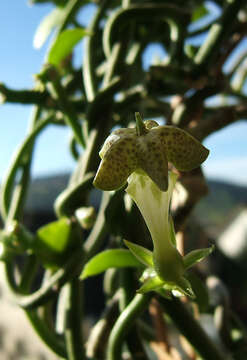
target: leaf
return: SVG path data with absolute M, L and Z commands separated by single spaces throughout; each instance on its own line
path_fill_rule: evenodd
M 164 281 L 162 280 L 157 276 L 153 277 L 152 277 L 145 281 L 143 285 L 136 291 L 139 293 L 145 293 L 156 290 L 160 288 L 164 285 Z
M 54 28 L 60 23 L 64 15 L 64 9 L 62 8 L 57 8 L 52 11 L 52 12 L 45 16 L 39 25 L 35 33 L 33 43 L 34 47 L 37 49 L 41 48 L 51 33 Z
M 37 237 L 40 244 L 42 244 L 47 247 L 51 250 L 57 253 L 61 253 L 67 248 L 69 240 L 71 228 L 71 224 L 67 218 L 61 218 L 60 220 L 52 222 L 40 228 L 37 233 Z
M 75 28 L 77 29 L 69 29 L 65 30 L 59 34 L 52 46 L 49 52 L 48 58 L 48 62 L 53 65 L 58 66 L 65 57 L 69 55 L 72 51 L 74 47 L 83 37 L 83 36 L 88 35 L 88 33 L 85 29 L 79 28 Z
M 121 249 L 113 249 L 109 250 L 106 250 L 98 254 L 91 259 L 89 261 L 85 266 L 80 276 L 80 279 L 84 279 L 91 276 L 97 275 L 105 271 L 110 268 L 136 267 L 140 267 L 142 266 L 139 261 L 135 258 L 129 250 Z
M 38 257 L 45 267 L 55 269 L 62 266 L 66 260 L 70 255 L 70 251 L 74 248 L 76 236 L 73 238 L 73 229 L 75 229 L 70 221 L 66 218 L 62 218 L 57 221 L 52 222 L 40 228 L 37 232 L 36 237 L 30 249 L 34 251 Z
M 194 22 L 209 14 L 209 12 L 207 8 L 203 5 L 199 5 L 201 6 L 198 6 L 195 10 L 192 15 L 192 22 Z
M 211 254 L 214 249 L 214 246 L 212 246 L 208 248 L 194 250 L 189 253 L 183 257 L 184 265 L 186 269 L 188 269 L 198 262 L 199 262 L 209 255 Z
M 151 267 L 153 267 L 153 255 L 151 251 L 139 245 L 133 243 L 126 240 L 124 240 L 124 242 L 125 244 L 137 259 L 146 266 Z

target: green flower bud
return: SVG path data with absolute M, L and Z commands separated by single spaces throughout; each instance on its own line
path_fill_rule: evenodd
M 94 207 L 80 207 L 82 208 L 78 208 L 75 212 L 75 215 L 78 221 L 82 227 L 83 229 L 87 230 L 91 229 L 95 222 L 96 217 L 96 213 Z

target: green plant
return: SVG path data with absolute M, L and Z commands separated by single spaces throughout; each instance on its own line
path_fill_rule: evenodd
M 16 304 L 24 309 L 34 329 L 46 344 L 58 357 L 71 360 L 86 359 L 119 359 L 125 357 L 136 359 L 155 359 L 155 353 L 170 359 L 175 358 L 165 329 L 173 323 L 195 349 L 190 358 L 217 359 L 231 358 L 243 359 L 247 345 L 245 329 L 234 318 L 227 304 L 222 305 L 222 318 L 219 325 L 223 345 L 219 346 L 206 334 L 193 314 L 193 308 L 215 312 L 207 303 L 208 295 L 204 284 L 195 272 L 184 275 L 185 270 L 211 252 L 211 248 L 194 251 L 183 258 L 174 247 L 176 232 L 183 232 L 185 223 L 195 205 L 208 190 L 199 165 L 209 153 L 199 142 L 220 129 L 246 116 L 246 96 L 243 89 L 246 73 L 241 65 L 246 53 L 227 73 L 223 71 L 224 64 L 246 34 L 246 4 L 240 0 L 213 1 L 221 10 L 220 17 L 192 32 L 189 25 L 202 19 L 207 13 L 206 1 L 189 0 L 184 7 L 184 1 L 106 0 L 91 1 L 75 0 L 50 0 L 54 5 L 54 9 L 39 27 L 35 36 L 35 44 L 41 46 L 54 28 L 55 34 L 47 58 L 47 62 L 36 77 L 36 86 L 29 90 L 13 90 L 0 83 L 0 93 L 5 101 L 35 105 L 29 132 L 17 151 L 1 187 L 1 212 L 4 226 L 1 232 L 1 257 L 8 284 Z M 69 150 L 77 163 L 66 189 L 59 195 L 54 205 L 57 220 L 44 226 L 33 235 L 22 223 L 26 195 L 29 185 L 33 150 L 39 134 L 51 124 L 68 127 L 72 134 Z M 158 197 L 167 196 L 162 208 L 167 214 L 165 232 L 171 242 L 161 251 L 160 243 L 144 215 L 154 242 L 154 256 L 150 253 L 152 243 L 139 212 L 121 188 L 129 178 L 128 193 L 135 199 L 132 171 L 143 168 L 138 181 L 151 182 L 151 189 Z M 109 147 L 117 145 L 110 138 L 101 151 L 102 162 L 106 168 L 107 180 L 97 173 L 94 183 L 105 190 L 102 194 L 100 205 L 96 215 L 90 204 L 90 194 L 94 188 L 93 182 L 100 160 L 98 153 L 107 136 L 117 126 L 126 130 L 116 130 L 114 134 L 126 140 L 124 149 L 133 150 L 132 144 L 145 134 L 156 144 L 151 150 L 144 143 L 140 144 L 141 150 L 128 159 L 121 158 L 122 163 L 111 173 L 112 158 L 107 159 Z M 104 272 L 106 309 L 87 338 L 82 331 L 83 320 L 86 316 L 83 310 L 83 300 L 86 296 L 83 278 Z M 153 120 L 143 124 L 137 114 L 137 130 L 128 128 L 138 110 L 146 120 L 157 118 L 166 121 L 166 126 L 195 143 L 195 149 L 189 155 L 190 161 L 184 165 L 177 154 L 188 148 L 189 142 L 176 145 L 171 151 L 170 147 L 157 141 L 161 128 Z M 174 175 L 168 175 L 168 161 L 176 165 L 178 180 L 186 193 L 173 215 L 174 225 L 168 215 L 171 192 L 165 193 Z M 147 70 L 143 65 L 143 55 L 147 46 L 157 41 L 167 52 L 166 61 L 158 61 Z M 95 5 L 95 13 L 87 30 L 78 23 L 77 14 L 91 2 Z M 83 63 L 79 69 L 75 68 L 72 61 L 74 45 L 85 39 Z M 222 95 L 227 100 L 234 95 L 235 105 L 208 106 L 206 100 L 215 95 Z M 188 45 L 188 39 L 201 34 L 207 36 L 198 46 Z M 43 279 L 39 289 L 34 291 L 33 285 L 41 266 Z M 184 302 L 175 297 L 177 290 L 193 298 Z M 55 324 L 63 319 L 63 333 L 57 333 Z M 171 254 L 171 271 L 167 276 L 167 253 Z M 154 166 L 158 156 L 163 175 Z M 155 323 L 153 328 L 147 313 L 148 308 Z M 144 283 L 137 294 L 140 275 Z M 234 329 L 240 334 L 237 339 L 233 335 Z M 21 257 L 23 265 L 19 266 L 17 259 Z M 189 164 L 197 154 L 195 164 Z M 33 0 L 33 4 L 47 1 Z M 20 275 L 16 279 L 16 268 Z M 123 239 L 130 250 L 125 248 Z M 152 308 L 157 310 L 152 316 Z

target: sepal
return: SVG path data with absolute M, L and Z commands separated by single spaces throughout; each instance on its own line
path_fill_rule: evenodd
M 124 240 L 125 245 L 126 245 L 135 257 L 143 264 L 148 267 L 153 267 L 153 255 L 151 251 L 147 249 L 142 246 L 135 244 L 126 240 Z
M 206 257 L 211 254 L 215 247 L 214 246 L 210 246 L 212 247 L 201 249 L 197 249 L 190 252 L 186 255 L 183 258 L 184 265 L 186 270 L 188 269 L 205 258 Z

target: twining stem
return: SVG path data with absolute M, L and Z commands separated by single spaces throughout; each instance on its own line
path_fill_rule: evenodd
M 92 22 L 88 30 L 91 35 L 86 38 L 84 55 L 83 70 L 83 80 L 87 98 L 88 102 L 92 102 L 94 99 L 97 92 L 96 85 L 96 81 L 95 62 L 94 58 L 95 50 L 95 42 L 97 35 L 97 29 L 100 21 L 103 15 L 108 2 L 108 0 L 102 0 Z
M 133 325 L 135 320 L 146 310 L 152 295 L 148 294 L 143 295 L 141 294 L 137 294 L 121 314 L 117 320 L 111 332 L 108 345 L 107 352 L 107 360 L 118 360 L 122 358 L 121 354 L 122 352 L 122 347 L 124 339 Z
M 11 217 L 15 216 L 15 213 L 19 211 L 20 204 L 22 195 L 24 196 L 24 184 L 21 184 L 22 189 L 16 200 L 12 198 L 14 183 L 16 175 L 18 169 L 22 167 L 23 163 L 22 161 L 24 156 L 26 157 L 26 164 L 28 164 L 27 159 L 29 159 L 30 154 L 32 151 L 33 141 L 38 134 L 52 121 L 53 116 L 51 115 L 46 118 L 39 121 L 33 128 L 29 133 L 24 141 L 17 150 L 13 157 L 12 163 L 8 170 L 5 180 L 3 182 L 1 192 L 1 212 L 4 220 L 11 218 L 9 212 L 12 205 Z M 29 166 L 27 165 L 23 180 L 24 182 L 28 181 L 26 177 L 29 172 Z
M 82 327 L 82 313 L 81 290 L 81 284 L 78 278 L 74 278 L 66 285 L 67 289 L 67 303 L 64 309 L 66 313 L 65 322 L 66 320 L 65 329 L 65 340 L 67 352 L 67 360 L 80 360 L 84 359 L 83 339 L 81 325 Z
M 195 64 L 200 65 L 200 68 L 205 70 L 204 67 L 209 65 L 215 54 L 215 50 L 219 47 L 221 43 L 228 34 L 234 21 L 236 21 L 237 15 L 240 9 L 243 2 L 242 0 L 233 0 L 228 2 L 228 4 L 222 15 L 219 20 L 212 25 L 206 40 L 202 45 L 198 51 L 194 59 Z

